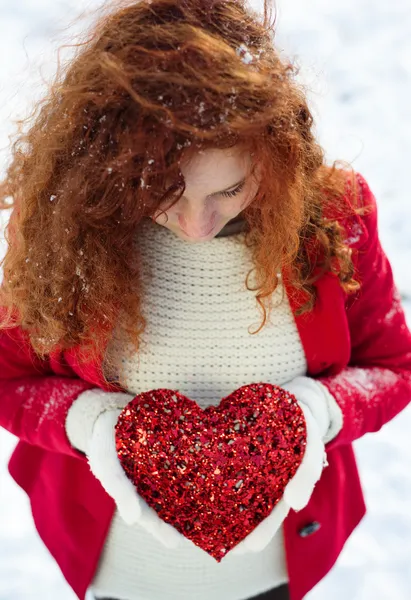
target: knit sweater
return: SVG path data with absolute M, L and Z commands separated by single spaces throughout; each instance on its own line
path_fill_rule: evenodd
M 254 292 L 247 290 L 244 279 L 253 266 L 249 249 L 245 248 L 243 233 L 216 237 L 206 243 L 188 244 L 169 230 L 147 220 L 140 225 L 135 240 L 136 250 L 140 257 L 144 314 L 147 322 L 138 356 L 117 327 L 108 346 L 107 352 L 116 368 L 114 372 L 103 365 L 107 378 L 117 378 L 125 389 L 134 395 L 152 389 L 164 387 L 175 389 L 195 400 L 202 408 L 218 404 L 222 398 L 244 384 L 261 381 L 281 385 L 306 372 L 306 358 L 290 307 L 281 284 L 274 293 L 269 323 L 257 334 L 252 336 L 249 330 L 258 328 L 261 318 Z M 156 600 L 163 597 L 169 600 L 240 600 L 249 598 L 288 581 L 282 528 L 262 552 L 235 556 L 229 554 L 219 563 L 187 539 L 176 549 L 168 549 L 138 524 L 129 527 L 115 511 L 91 589 L 96 597 L 109 597 L 125 600 Z

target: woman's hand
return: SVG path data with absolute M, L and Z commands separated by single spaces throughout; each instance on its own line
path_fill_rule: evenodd
M 289 482 L 285 488 L 283 496 L 271 512 L 249 535 L 230 551 L 233 555 L 262 551 L 270 542 L 279 529 L 291 508 L 298 511 L 305 507 L 310 499 L 315 485 L 321 475 L 323 468 L 328 464 L 326 460 L 325 443 L 336 435 L 342 426 L 342 418 L 340 409 L 325 387 L 311 378 L 302 376 L 296 378 L 281 387 L 293 394 L 303 412 L 307 429 L 307 444 L 303 459 L 293 478 Z
M 119 514 L 128 525 L 139 524 L 167 547 L 174 548 L 181 543 L 184 538 L 176 529 L 161 519 L 137 492 L 135 487 L 126 475 L 118 459 L 115 440 L 115 427 L 119 415 L 124 407 L 132 400 L 133 396 L 125 393 L 110 393 L 97 388 L 82 393 L 69 410 L 66 421 L 66 431 L 71 444 L 86 455 L 92 473 L 98 479 L 105 490 L 115 501 Z
M 168 548 L 175 548 L 185 538 L 172 526 L 161 519 L 158 515 L 137 492 L 135 487 L 127 477 L 121 465 L 117 455 L 114 429 L 121 410 L 111 410 L 102 413 L 97 419 L 94 426 L 88 449 L 87 456 L 91 471 L 99 480 L 106 491 L 115 501 L 120 515 L 126 523 L 130 525 L 138 523 Z
M 120 515 L 127 524 L 138 523 L 167 547 L 174 548 L 181 545 L 186 538 L 171 525 L 162 520 L 138 493 L 124 472 L 117 455 L 114 429 L 121 410 L 134 397 L 128 394 L 105 392 L 99 389 L 84 391 L 70 410 L 66 424 L 67 433 L 74 446 L 85 452 L 92 472 L 97 477 L 108 494 L 114 499 Z M 336 435 L 342 425 L 341 412 L 324 386 L 309 377 L 298 377 L 282 387 L 294 395 L 304 414 L 307 430 L 307 444 L 303 459 L 296 473 L 285 488 L 284 494 L 271 513 L 241 542 L 229 552 L 235 554 L 261 551 L 268 545 L 288 514 L 290 509 L 299 510 L 308 503 L 315 485 L 319 478 L 326 461 L 324 442 Z

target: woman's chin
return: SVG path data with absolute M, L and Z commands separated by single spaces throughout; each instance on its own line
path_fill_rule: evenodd
M 211 240 L 213 238 L 218 234 L 222 227 L 219 227 L 216 223 L 209 232 L 205 235 L 191 235 L 184 230 L 180 227 L 173 228 L 173 232 L 181 239 L 190 243 L 200 243 Z
M 215 236 L 218 232 L 213 229 L 211 232 L 204 236 L 192 236 L 188 235 L 185 231 L 181 230 L 175 231 L 179 238 L 189 243 L 200 243 L 208 241 L 215 237 Z
M 161 223 L 157 221 L 156 222 L 157 225 L 164 227 L 168 229 L 173 233 L 180 239 L 189 243 L 200 243 L 204 242 L 209 241 L 218 235 L 225 226 L 227 221 L 225 221 L 222 223 L 216 223 L 212 228 L 207 234 L 202 236 L 196 235 L 191 235 L 186 232 L 181 226 L 177 224 Z

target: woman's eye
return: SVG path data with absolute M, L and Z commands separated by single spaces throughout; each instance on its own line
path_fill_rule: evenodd
M 240 193 L 243 189 L 245 184 L 245 181 L 235 188 L 235 189 L 223 192 L 220 194 L 226 197 L 231 197 L 235 196 Z

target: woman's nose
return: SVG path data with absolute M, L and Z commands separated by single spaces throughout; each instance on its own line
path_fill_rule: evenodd
M 195 237 L 207 235 L 213 227 L 216 215 L 216 212 L 205 206 L 198 206 L 186 204 L 183 209 L 179 213 L 178 218 L 181 228 L 189 235 Z

